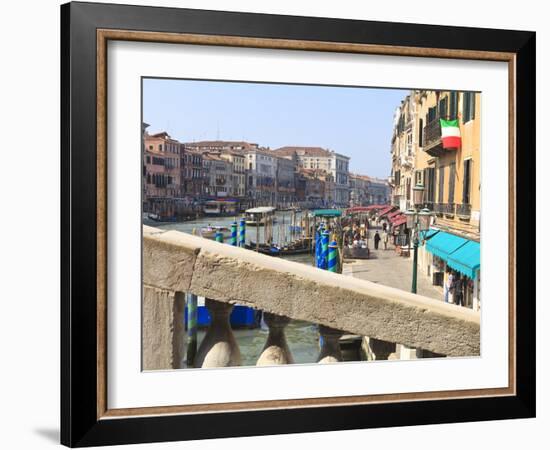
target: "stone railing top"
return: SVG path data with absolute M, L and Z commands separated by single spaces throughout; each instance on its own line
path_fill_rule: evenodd
M 450 356 L 467 356 L 480 355 L 480 317 L 478 312 L 367 281 L 318 269 L 314 267 L 266 255 L 176 231 L 169 231 L 143 226 L 143 282 L 148 285 L 174 291 L 189 292 L 223 302 L 240 304 L 296 319 L 320 324 L 352 333 L 403 344 Z

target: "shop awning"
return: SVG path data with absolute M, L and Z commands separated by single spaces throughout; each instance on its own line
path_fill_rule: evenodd
M 441 231 L 429 239 L 426 244 L 426 249 L 436 256 L 446 261 L 450 255 L 470 241 L 455 235 Z
M 402 216 L 397 216 L 392 219 L 391 221 L 394 227 L 400 226 L 406 223 L 407 221 L 407 219 L 405 215 L 400 215 Z
M 459 248 L 451 254 L 447 260 L 447 265 L 453 269 L 472 279 L 475 279 L 476 273 L 480 267 L 480 243 L 473 241 L 468 241 L 467 243 Z
M 389 213 L 397 209 L 397 207 L 393 206 L 387 206 L 387 207 L 383 209 L 378 212 L 378 218 L 380 218 Z
M 341 211 L 337 209 L 320 209 L 314 211 L 313 214 L 316 217 L 337 217 L 341 216 Z

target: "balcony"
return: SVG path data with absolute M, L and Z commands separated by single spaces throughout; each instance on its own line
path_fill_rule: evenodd
M 434 204 L 433 205 L 434 211 L 437 215 L 442 216 L 442 215 L 449 216 L 454 216 L 455 214 L 455 204 L 453 203 L 436 203 Z
M 424 127 L 423 134 L 423 150 L 433 157 L 437 157 L 442 155 L 444 151 L 442 145 L 441 136 L 441 132 L 440 119 L 438 115 L 435 119 L 430 122 Z
M 469 220 L 471 216 L 471 204 L 461 203 L 463 204 L 458 204 L 456 207 L 456 212 L 457 216 L 461 219 Z

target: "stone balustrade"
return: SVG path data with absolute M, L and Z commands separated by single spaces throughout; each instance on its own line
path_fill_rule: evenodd
M 370 282 L 216 242 L 176 231 L 168 231 L 143 226 L 143 369 L 148 370 L 181 367 L 185 331 L 183 327 L 183 312 L 184 292 L 205 297 L 212 320 L 195 358 L 195 367 L 215 367 L 241 365 L 241 356 L 229 323 L 229 316 L 234 304 L 249 306 L 262 311 L 269 331 L 265 346 L 258 360 L 257 365 L 288 364 L 294 362 L 283 331 L 290 319 L 302 320 L 318 324 L 322 343 L 318 360 L 322 363 L 342 361 L 338 340 L 344 332 L 368 337 L 365 342 L 372 359 L 389 359 L 397 343 L 408 348 L 418 348 L 432 355 L 459 356 L 478 356 L 480 352 L 480 318 L 478 312 Z

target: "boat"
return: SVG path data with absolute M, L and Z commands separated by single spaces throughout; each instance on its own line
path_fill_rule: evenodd
M 205 202 L 203 207 L 203 211 L 205 215 L 210 216 L 216 216 L 220 217 L 227 216 L 235 216 L 237 213 L 237 203 L 235 200 L 231 200 L 210 200 Z
M 310 239 L 301 239 L 290 243 L 280 248 L 279 256 L 285 256 L 292 255 L 305 254 L 310 253 L 311 249 L 310 248 Z
M 246 226 L 265 226 L 268 222 L 272 223 L 276 223 L 274 215 L 276 209 L 273 207 L 268 206 L 264 207 L 258 207 L 249 209 L 245 211 L 246 217 Z
M 200 229 L 200 235 L 205 238 L 211 238 L 211 239 L 215 238 L 216 233 L 220 232 L 223 234 L 224 238 L 228 236 L 231 232 L 231 231 L 228 227 L 220 226 L 207 226 Z
M 245 245 L 245 248 L 249 250 L 257 251 L 260 253 L 265 254 L 271 256 L 280 256 L 280 251 L 281 251 L 279 247 L 273 244 L 269 245 L 270 244 L 259 244 L 257 248 L 256 242 L 250 241 L 250 243 Z

